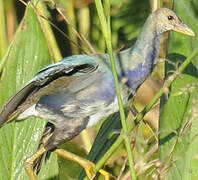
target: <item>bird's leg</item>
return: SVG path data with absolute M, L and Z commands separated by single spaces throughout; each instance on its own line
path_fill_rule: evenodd
M 65 150 L 61 149 L 55 149 L 53 152 L 62 157 L 68 160 L 70 160 L 77 163 L 78 164 L 82 167 L 83 167 L 86 173 L 89 180 L 93 180 L 95 177 L 95 172 L 93 170 L 95 166 L 95 164 L 88 160 L 74 154 Z M 109 180 L 110 178 L 110 174 L 102 169 L 100 169 L 99 172 L 101 174 L 105 177 L 105 180 Z
M 137 116 L 138 112 L 134 105 L 135 104 L 131 104 L 129 108 L 135 118 Z
M 35 180 L 37 179 L 33 171 L 32 167 L 36 159 L 37 159 L 43 154 L 47 151 L 44 147 L 41 147 L 36 153 L 26 160 L 25 159 L 24 165 L 26 172 L 29 177 L 30 180 Z
M 135 95 L 133 95 L 131 99 L 129 101 L 129 109 L 132 113 L 134 117 L 136 117 L 138 113 L 138 111 L 135 106 L 134 103 L 134 99 Z

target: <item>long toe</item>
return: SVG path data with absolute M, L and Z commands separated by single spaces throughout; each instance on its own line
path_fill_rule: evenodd
M 24 161 L 24 167 L 29 178 L 29 180 L 37 180 L 37 179 L 32 169 L 32 163 L 31 158 L 28 158 L 28 159 Z
M 99 173 L 104 176 L 105 180 L 110 180 L 110 174 L 106 171 L 102 169 L 101 170 L 100 168 Z
M 89 161 L 87 161 L 86 164 L 83 165 L 83 167 L 85 170 L 87 176 L 89 180 L 94 180 L 96 177 L 96 175 L 94 171 L 95 165 L 95 164 Z M 102 175 L 104 176 L 105 180 L 109 180 L 110 178 L 110 174 L 104 170 L 102 169 L 101 168 L 98 172 Z
M 83 166 L 85 167 L 83 167 L 89 180 L 94 180 L 96 176 L 96 175 L 93 170 L 95 166 L 94 164 L 88 163 L 86 163 L 88 164 Z
M 96 173 L 94 172 L 95 164 L 92 162 L 88 160 L 74 154 L 68 151 L 61 149 L 55 149 L 53 152 L 62 157 L 68 160 L 75 162 L 81 166 L 82 167 L 83 167 L 89 180 L 94 180 L 96 176 Z M 109 180 L 110 178 L 110 174 L 102 169 L 101 170 L 100 168 L 99 173 L 105 177 L 105 180 Z

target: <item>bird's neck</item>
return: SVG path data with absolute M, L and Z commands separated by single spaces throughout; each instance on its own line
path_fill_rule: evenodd
M 159 56 L 160 46 L 160 37 L 157 33 L 156 27 L 156 23 L 153 19 L 152 15 L 150 15 L 145 24 L 136 42 L 134 49 L 134 53 L 138 56 L 140 56 L 141 59 L 138 58 L 139 62 L 147 63 L 148 64 L 152 64 L 156 63 L 156 58 L 160 57 Z
M 130 48 L 123 53 L 124 58 L 123 59 L 127 56 L 128 57 L 124 64 L 124 71 L 123 75 L 128 79 L 128 86 L 131 90 L 135 92 L 139 86 L 139 85 L 143 83 L 150 74 L 151 73 L 154 66 L 158 57 L 159 57 L 160 43 L 160 38 L 158 34 L 157 34 L 155 21 L 152 20 L 152 16 L 150 16 L 147 20 L 134 46 L 135 47 Z

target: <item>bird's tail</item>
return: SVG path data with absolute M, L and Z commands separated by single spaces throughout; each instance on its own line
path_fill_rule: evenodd
M 0 127 L 4 125 L 5 123 L 10 122 L 13 120 L 15 120 L 20 112 L 16 111 L 18 107 L 19 106 L 23 103 L 28 96 L 34 91 L 36 87 L 34 82 L 32 81 L 23 88 L 20 90 L 5 103 L 0 110 Z
M 45 146 L 49 138 L 50 138 L 54 131 L 54 127 L 55 129 L 54 125 L 49 122 L 48 122 L 45 127 L 43 134 L 40 140 L 39 144 L 37 148 L 38 151 L 40 148 Z M 49 159 L 51 152 L 52 151 L 47 151 L 34 162 L 33 167 L 34 171 L 38 174 L 41 168 L 43 161 L 47 162 L 48 158 Z

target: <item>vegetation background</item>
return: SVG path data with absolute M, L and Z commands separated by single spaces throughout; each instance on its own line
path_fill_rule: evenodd
M 138 179 L 196 179 L 198 174 L 198 140 L 197 136 L 198 118 L 198 90 L 197 75 L 198 61 L 197 56 L 198 37 L 191 38 L 177 33 L 172 32 L 163 36 L 161 46 L 161 57 L 170 60 L 163 63 L 159 63 L 152 75 L 140 88 L 135 99 L 135 105 L 140 112 L 146 106 L 163 85 L 164 96 L 161 99 L 157 98 L 157 102 L 144 118 L 127 136 L 133 138 L 131 143 L 135 164 L 136 175 Z M 95 5 L 94 0 L 33 0 L 29 2 L 21 0 L 0 0 L 0 71 L 1 75 L 0 88 L 0 101 L 1 105 L 11 96 L 34 76 L 34 74 L 45 66 L 62 58 L 74 54 L 100 52 L 106 52 L 106 47 Z M 111 0 L 112 42 L 114 50 L 118 51 L 129 46 L 133 45 L 149 13 L 154 9 L 157 2 L 159 7 L 173 8 L 183 21 L 198 35 L 198 0 L 182 0 L 178 1 L 168 0 L 154 1 L 156 0 Z M 19 123 L 13 122 L 0 129 L 0 180 L 28 179 L 23 167 L 24 160 L 35 152 L 46 121 L 35 118 L 30 119 Z M 122 133 L 118 113 L 107 119 L 102 126 L 102 121 L 95 127 L 91 128 L 61 147 L 96 162 L 101 158 L 119 135 L 122 139 L 127 135 Z M 44 164 L 39 175 L 39 179 L 82 179 L 81 167 L 71 162 L 52 155 L 48 163 Z M 117 179 L 130 180 L 130 172 L 124 145 L 120 145 L 103 167 Z M 186 59 L 189 60 L 184 72 L 179 68 Z M 128 123 L 132 124 L 133 117 L 129 114 Z M 89 42 L 79 39 L 79 35 L 85 37 Z M 164 78 L 169 82 L 164 85 Z M 93 143 L 93 149 L 89 152 Z M 74 30 L 78 31 L 77 35 Z

